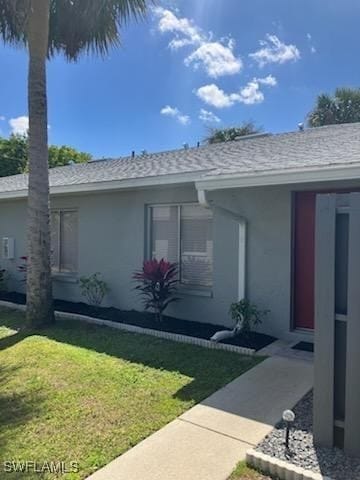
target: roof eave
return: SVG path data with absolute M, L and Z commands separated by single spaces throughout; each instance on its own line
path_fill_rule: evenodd
M 326 166 L 297 169 L 290 170 L 290 169 L 266 171 L 262 171 L 247 173 L 220 174 L 206 177 L 197 181 L 195 187 L 199 190 L 216 190 L 234 188 L 269 186 L 306 183 L 360 179 L 360 164 L 354 165 Z
M 124 180 L 117 180 L 68 185 L 50 187 L 50 195 L 98 193 L 117 191 L 128 189 L 158 187 L 171 185 L 178 186 L 194 183 L 198 190 L 220 190 L 225 189 L 293 184 L 360 179 L 360 164 L 355 165 L 327 166 L 298 169 L 290 169 L 244 173 L 221 174 L 204 177 L 204 173 L 209 172 L 209 170 L 179 174 L 173 174 Z M 27 189 L 12 191 L 0 192 L 0 200 L 19 199 L 27 198 L 28 193 Z
M 128 189 L 157 187 L 170 185 L 175 186 L 179 186 L 195 182 L 200 179 L 203 174 L 211 170 L 200 170 L 196 172 L 188 172 L 180 174 L 171 174 L 158 176 L 138 178 L 123 180 L 116 180 L 67 185 L 55 186 L 50 187 L 50 195 L 78 194 L 95 193 L 103 193 Z M 17 199 L 22 199 L 27 197 L 28 193 L 28 188 L 19 190 L 0 192 L 0 200 Z

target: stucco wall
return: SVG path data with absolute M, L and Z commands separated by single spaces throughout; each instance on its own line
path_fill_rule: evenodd
M 247 219 L 247 254 L 246 277 L 246 296 L 261 308 L 270 310 L 260 330 L 282 337 L 290 328 L 291 264 L 291 189 L 278 188 L 256 188 L 216 192 L 211 197 L 218 203 L 238 212 Z
M 197 202 L 197 197 L 194 187 L 140 190 L 108 194 L 77 195 L 52 197 L 51 208 L 78 208 L 79 246 L 79 275 L 88 275 L 97 271 L 101 272 L 111 288 L 111 292 L 107 298 L 107 303 L 124 309 L 142 309 L 141 303 L 137 294 L 133 289 L 132 273 L 141 266 L 146 248 L 146 205 L 158 203 L 166 203 Z M 230 303 L 236 299 L 237 289 L 237 223 L 215 215 L 214 222 L 214 285 L 208 296 L 186 293 L 181 301 L 168 313 L 189 319 L 230 325 L 227 313 Z M 16 270 L 20 256 L 25 255 L 25 234 L 26 208 L 25 201 L 0 202 L 0 237 L 11 236 L 15 238 L 15 261 L 6 261 L 1 258 L 1 265 L 11 273 L 10 288 L 20 290 L 24 287 Z M 54 289 L 54 297 L 78 301 L 82 300 L 77 283 L 72 283 L 55 277 L 53 285 Z
M 77 208 L 79 212 L 79 275 L 87 275 L 99 271 L 110 285 L 111 291 L 106 303 L 125 309 L 141 309 L 141 302 L 133 290 L 132 273 L 141 266 L 146 250 L 146 204 L 196 202 L 197 196 L 194 186 L 151 189 L 102 194 L 63 196 L 53 197 L 51 203 L 52 208 Z M 208 194 L 217 204 L 230 209 L 246 217 L 248 221 L 247 244 L 247 273 L 246 286 L 248 298 L 260 307 L 271 311 L 260 330 L 281 337 L 289 336 L 290 329 L 291 299 L 291 234 L 292 186 L 253 188 L 219 191 Z M 201 296 L 187 293 L 182 296 L 182 301 L 176 304 L 169 313 L 187 319 L 222 324 L 230 327 L 232 323 L 228 315 L 229 304 L 237 299 L 238 283 L 238 226 L 236 222 L 219 214 L 215 214 L 213 235 L 214 241 L 214 275 L 211 296 Z M 16 261 L 0 261 L 0 265 L 9 270 L 12 276 L 9 287 L 19 290 L 23 287 L 16 271 L 20 256 L 25 254 L 25 233 L 26 211 L 25 201 L 0 201 L 0 237 L 11 236 L 15 237 Z M 82 300 L 77 283 L 69 283 L 54 278 L 54 297 L 77 301 Z M 295 186 L 299 191 L 307 186 Z

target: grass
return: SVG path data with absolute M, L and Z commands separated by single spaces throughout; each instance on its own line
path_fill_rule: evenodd
M 34 461 L 40 469 L 44 462 L 64 462 L 68 470 L 72 461 L 78 463 L 79 471 L 70 473 L 6 473 L 6 479 L 48 479 L 77 480 L 82 479 L 124 452 L 230 381 L 258 363 L 259 359 L 217 350 L 212 350 L 114 330 L 108 328 L 67 321 L 61 321 L 38 332 L 26 332 L 20 329 L 24 322 L 23 314 L 0 309 L 0 472 L 4 471 L 4 461 Z
M 229 480 L 271 480 L 270 477 L 262 475 L 262 474 L 250 468 L 246 465 L 245 461 L 239 463 L 234 471 L 230 477 Z

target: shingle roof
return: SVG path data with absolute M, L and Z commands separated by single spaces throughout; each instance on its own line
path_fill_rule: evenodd
M 328 126 L 294 132 L 248 138 L 235 141 L 196 148 L 184 149 L 124 158 L 95 161 L 85 164 L 77 164 L 50 169 L 50 187 L 88 184 L 99 182 L 119 181 L 155 177 L 172 174 L 194 173 L 194 179 L 201 179 L 208 175 L 245 174 L 278 170 L 321 167 L 343 165 L 360 164 L 360 123 Z M 27 174 L 0 178 L 0 193 L 27 189 Z

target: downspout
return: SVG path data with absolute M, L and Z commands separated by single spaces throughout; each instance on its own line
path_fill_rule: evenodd
M 197 192 L 199 204 L 205 208 L 209 209 L 238 223 L 238 294 L 238 299 L 239 301 L 246 298 L 246 240 L 247 222 L 245 218 L 232 211 L 217 205 L 212 201 L 208 201 L 205 190 L 198 188 Z

